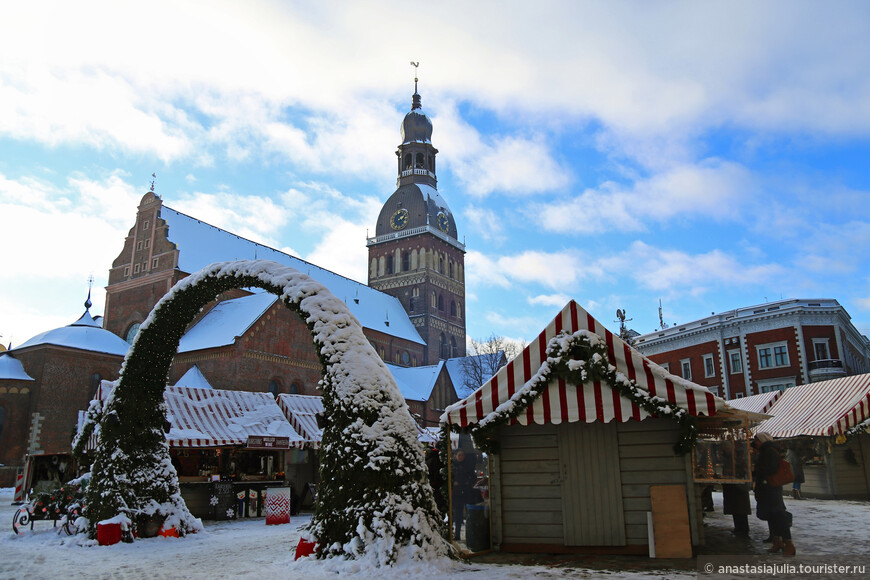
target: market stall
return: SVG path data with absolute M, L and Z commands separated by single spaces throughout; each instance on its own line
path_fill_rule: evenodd
M 178 474 L 182 496 L 193 516 L 209 519 L 263 516 L 267 489 L 288 485 L 285 475 L 288 451 L 303 448 L 305 441 L 293 428 L 271 394 L 186 387 L 168 386 L 164 392 L 167 414 L 166 438 L 170 448 L 170 455 Z M 114 384 L 104 381 L 96 396 L 105 401 Z M 93 449 L 96 445 L 95 434 L 88 446 Z

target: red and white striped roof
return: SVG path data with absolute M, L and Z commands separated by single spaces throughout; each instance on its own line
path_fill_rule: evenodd
M 287 437 L 291 447 L 302 447 L 305 441 L 291 425 L 271 394 L 267 393 L 167 386 L 164 392 L 164 400 L 167 406 L 167 419 L 171 425 L 166 437 L 169 447 L 214 447 L 246 445 L 248 436 Z M 116 384 L 109 381 L 102 381 L 96 396 L 102 400 L 106 399 Z M 86 448 L 91 450 L 96 448 L 96 434 L 93 434 Z M 80 412 L 80 427 L 84 412 Z
M 322 397 L 314 396 L 290 394 L 279 394 L 277 400 L 278 405 L 292 426 L 312 448 L 318 448 L 322 438 L 322 431 L 317 424 L 316 415 L 323 412 Z
M 621 339 L 612 333 L 575 302 L 571 301 L 547 327 L 513 360 L 503 367 L 488 381 L 466 398 L 448 407 L 440 421 L 464 427 L 477 423 L 511 401 L 518 391 L 536 375 L 546 357 L 547 343 L 562 331 L 573 333 L 583 329 L 599 335 L 606 343 L 609 362 L 616 367 L 618 372 L 635 381 L 638 387 L 676 404 L 694 416 L 715 414 L 718 409 L 724 408 L 724 400 L 713 395 L 707 388 L 670 374 L 629 346 Z M 516 418 L 521 425 L 569 422 L 608 422 L 614 419 L 623 422 L 631 419 L 642 420 L 650 415 L 611 388 L 598 382 L 590 382 L 579 385 L 568 384 L 563 380 L 553 380 L 542 394 Z
M 870 418 L 870 374 L 864 374 L 787 388 L 768 413 L 774 416 L 757 425 L 756 432 L 766 432 L 777 438 L 784 438 L 800 436 L 830 436 L 843 433 L 852 427 Z
M 782 394 L 782 391 L 776 390 L 769 392 L 762 393 L 755 395 L 734 399 L 727 401 L 728 406 L 735 409 L 757 413 L 767 414 Z

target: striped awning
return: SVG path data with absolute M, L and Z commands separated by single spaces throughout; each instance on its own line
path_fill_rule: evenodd
M 759 424 L 755 431 L 769 433 L 772 437 L 783 438 L 802 436 L 830 436 L 840 434 L 870 418 L 870 374 L 864 374 L 787 388 L 769 412 L 773 417 Z
M 768 413 L 782 394 L 782 391 L 777 390 L 773 391 L 727 401 L 728 406 L 732 408 L 755 413 Z
M 315 449 L 319 447 L 322 437 L 322 430 L 318 427 L 316 415 L 323 412 L 323 406 L 321 396 L 286 394 L 279 394 L 277 400 L 278 405 L 292 426 L 303 438 L 306 444 Z
M 245 446 L 249 436 L 256 436 L 288 438 L 290 447 L 303 447 L 304 440 L 291 425 L 270 393 L 178 387 L 167 387 L 163 394 L 167 407 L 167 418 L 171 426 L 166 438 L 171 447 L 215 447 L 239 445 Z
M 563 331 L 570 333 L 585 330 L 595 333 L 605 341 L 609 363 L 616 367 L 617 372 L 634 381 L 638 387 L 678 405 L 694 416 L 704 415 L 711 416 L 724 406 L 724 400 L 715 396 L 706 388 L 671 374 L 633 349 L 594 318 L 575 302 L 571 300 L 559 314 L 523 351 L 472 394 L 447 408 L 441 418 L 442 422 L 463 427 L 478 423 L 489 415 L 511 403 L 520 391 L 538 372 L 546 358 L 546 350 L 549 341 Z M 569 422 L 599 422 L 641 420 L 649 416 L 645 411 L 606 385 L 591 381 L 580 385 L 568 384 L 563 380 L 554 379 L 539 397 L 518 416 L 515 421 L 523 425 Z
M 271 394 L 267 393 L 167 386 L 164 392 L 164 400 L 167 406 L 167 420 L 171 426 L 165 437 L 170 447 L 178 448 L 238 446 L 247 446 L 248 436 L 287 438 L 290 447 L 301 448 L 306 442 L 291 425 Z M 116 383 L 103 380 L 95 397 L 106 400 Z M 98 436 L 94 433 L 85 448 L 91 450 L 96 448 Z M 83 425 L 84 412 L 80 412 L 79 429 Z

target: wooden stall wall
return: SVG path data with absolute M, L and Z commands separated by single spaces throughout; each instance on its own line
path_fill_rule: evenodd
M 553 550 L 570 551 L 572 546 L 634 547 L 630 551 L 645 553 L 648 545 L 647 512 L 651 511 L 649 485 L 681 485 L 686 487 L 692 543 L 698 545 L 702 540 L 701 523 L 700 488 L 692 483 L 690 459 L 674 454 L 673 445 L 678 436 L 678 428 L 673 422 L 661 419 L 648 419 L 641 422 L 514 426 L 502 426 L 497 435 L 500 452 L 491 459 L 493 547 L 511 551 Z M 602 525 L 602 521 L 611 523 L 609 529 Z

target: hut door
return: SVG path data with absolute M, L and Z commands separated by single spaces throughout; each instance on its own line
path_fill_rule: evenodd
M 558 432 L 559 457 L 561 474 L 562 508 L 565 546 L 622 546 L 626 544 L 616 422 L 606 423 L 573 423 L 560 425 Z

